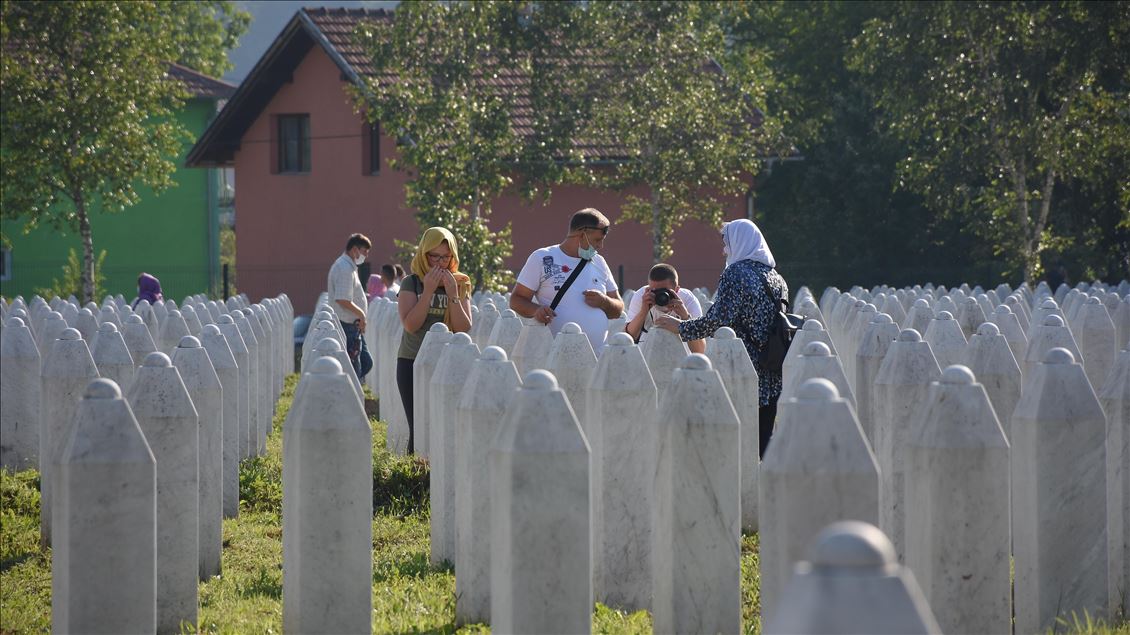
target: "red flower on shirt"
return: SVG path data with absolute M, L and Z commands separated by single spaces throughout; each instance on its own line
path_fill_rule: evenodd
M 570 267 L 567 265 L 562 265 L 561 270 L 562 272 L 566 273 L 570 271 Z

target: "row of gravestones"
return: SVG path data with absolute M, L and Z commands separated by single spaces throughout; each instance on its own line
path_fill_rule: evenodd
M 978 319 L 954 316 L 938 308 L 957 297 L 969 314 L 978 315 L 978 299 L 929 289 L 826 291 L 818 308 L 810 295 L 797 298 L 808 319 L 787 359 L 782 399 L 796 395 L 809 377 L 826 377 L 855 404 L 866 439 L 874 451 L 879 473 L 879 524 L 892 538 L 899 558 L 915 571 L 946 632 L 1008 632 L 1010 555 L 1015 561 L 1016 632 L 1032 632 L 1052 627 L 1057 619 L 1073 614 L 1116 615 L 1123 611 L 1130 566 L 1126 557 L 1130 508 L 1130 448 L 1126 443 L 1130 417 L 1130 354 L 1127 339 L 1130 305 L 1111 288 L 1099 284 L 1062 293 L 1063 311 L 1045 286 L 1003 292 L 1006 300 Z M 904 302 L 913 303 L 901 323 L 876 305 L 896 308 Z M 768 526 L 762 528 L 761 547 L 772 544 Z M 925 337 L 919 336 L 917 318 L 926 315 Z M 946 365 L 935 350 L 946 347 L 949 357 Z M 779 419 L 778 428 L 787 434 L 788 424 Z M 827 333 L 820 324 L 829 315 Z
M 91 630 L 179 632 L 182 623 L 196 624 L 197 581 L 220 573 L 223 518 L 239 515 L 239 460 L 262 454 L 284 375 L 293 371 L 289 331 L 294 309 L 285 295 L 250 304 L 244 295 L 219 303 L 191 295 L 178 307 L 173 301 L 130 305 L 109 297 L 98 313 L 100 320 L 89 344 L 76 327 L 86 315 L 69 300 L 16 299 L 2 307 L 7 314 L 0 340 L 4 468 L 41 470 L 41 543 L 52 547 L 53 625 L 59 631 Z M 74 328 L 62 316 L 75 320 Z

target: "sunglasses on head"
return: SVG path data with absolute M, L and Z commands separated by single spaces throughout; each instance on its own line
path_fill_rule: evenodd
M 604 237 L 608 235 L 610 228 L 610 226 L 606 226 L 604 227 L 582 227 L 581 230 L 593 230 L 600 231 Z

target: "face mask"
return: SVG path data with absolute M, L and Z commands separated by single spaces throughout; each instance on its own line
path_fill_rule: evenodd
M 359 254 L 358 256 L 353 259 L 354 264 L 358 266 L 359 266 L 365 262 L 366 258 L 367 257 L 363 254 Z
M 597 249 L 590 244 L 590 246 L 586 248 L 578 248 L 578 254 L 581 259 L 588 260 L 592 260 L 597 254 Z

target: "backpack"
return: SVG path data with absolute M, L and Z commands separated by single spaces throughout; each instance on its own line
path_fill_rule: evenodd
M 781 372 L 790 346 L 795 336 L 796 331 L 803 325 L 804 317 L 800 315 L 788 313 L 789 301 L 781 297 L 778 301 L 778 309 L 771 321 L 766 341 L 761 344 L 758 361 L 759 369 L 763 371 L 776 372 Z M 767 282 L 767 276 L 762 279 L 766 295 L 771 299 L 775 297 Z

